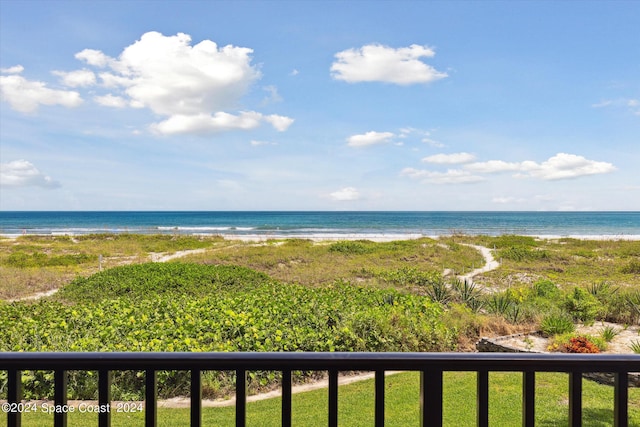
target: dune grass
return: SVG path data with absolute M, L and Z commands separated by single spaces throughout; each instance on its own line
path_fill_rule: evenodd
M 392 427 L 417 426 L 419 417 L 419 373 L 412 372 L 393 375 L 386 378 L 386 425 Z M 568 425 L 568 375 L 559 373 L 539 373 L 536 378 L 536 425 L 544 427 Z M 475 425 L 475 373 L 455 372 L 445 372 L 444 377 L 444 426 L 462 426 Z M 521 425 L 521 373 L 490 373 L 490 425 L 505 427 Z M 374 415 L 374 380 L 368 380 L 339 387 L 339 426 L 354 427 L 373 425 Z M 613 425 L 613 388 L 583 380 L 583 426 L 588 427 L 601 427 Z M 292 403 L 293 411 L 293 425 L 304 427 L 327 426 L 327 389 L 321 389 L 294 395 Z M 248 426 L 275 427 L 280 425 L 280 398 L 274 398 L 247 404 Z M 235 408 L 231 407 L 203 408 L 203 426 L 234 426 Z M 168 427 L 188 425 L 189 409 L 176 409 L 158 408 L 159 425 Z M 114 427 L 143 426 L 144 413 L 136 412 L 127 414 L 114 412 L 111 419 Z M 629 425 L 640 425 L 640 389 L 632 387 L 629 391 Z M 23 415 L 23 427 L 36 427 L 52 425 L 52 415 L 37 413 Z M 83 426 L 97 424 L 97 415 L 69 414 L 69 426 Z M 0 414 L 0 424 L 6 424 L 6 414 Z

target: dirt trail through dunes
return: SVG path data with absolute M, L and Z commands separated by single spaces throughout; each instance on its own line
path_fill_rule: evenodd
M 485 260 L 485 264 L 483 267 L 475 269 L 467 274 L 456 276 L 461 280 L 467 280 L 468 283 L 473 283 L 473 277 L 477 276 L 477 275 L 497 269 L 500 265 L 500 263 L 494 259 L 491 249 L 481 246 L 469 244 L 463 244 L 466 246 L 471 247 L 481 252 Z
M 202 249 L 186 250 L 176 252 L 172 254 L 160 253 L 151 252 L 149 256 L 152 262 L 167 262 L 171 260 L 183 257 L 189 255 L 194 254 L 203 253 L 208 250 L 205 248 Z M 9 303 L 19 301 L 23 301 L 36 300 L 53 295 L 58 292 L 59 288 L 58 288 L 18 298 L 5 300 L 5 301 Z

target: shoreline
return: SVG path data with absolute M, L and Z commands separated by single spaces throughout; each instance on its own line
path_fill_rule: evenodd
M 566 235 L 554 234 L 542 234 L 538 235 L 510 233 L 498 234 L 484 234 L 478 233 L 470 234 L 460 233 L 435 235 L 415 233 L 324 233 L 304 234 L 300 233 L 284 234 L 270 234 L 196 233 L 179 233 L 178 236 L 221 237 L 227 240 L 249 242 L 265 242 L 269 240 L 286 240 L 291 239 L 310 240 L 315 242 L 332 241 L 342 241 L 365 240 L 376 242 L 387 242 L 427 238 L 435 240 L 446 237 L 458 236 L 465 237 L 476 237 L 480 236 L 497 237 L 508 235 L 515 235 L 529 237 L 544 240 L 570 239 L 600 241 L 640 241 L 640 234 L 570 234 Z M 14 240 L 22 236 L 59 237 L 63 236 L 72 237 L 84 235 L 88 233 L 60 232 L 51 232 L 53 233 L 0 234 L 0 238 Z M 166 233 L 121 233 L 101 232 L 96 234 L 106 235 L 119 234 L 158 235 L 170 235 Z

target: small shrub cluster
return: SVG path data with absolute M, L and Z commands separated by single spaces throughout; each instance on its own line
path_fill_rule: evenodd
M 564 343 L 564 350 L 569 353 L 600 353 L 600 349 L 586 337 L 582 336 L 570 338 L 568 343 Z
M 560 334 L 564 334 L 572 332 L 575 330 L 575 326 L 571 317 L 565 313 L 557 313 L 555 314 L 547 315 L 542 320 L 540 329 L 544 335 L 548 337 Z
M 620 271 L 625 274 L 640 274 L 640 261 L 636 260 L 633 260 L 629 262 L 629 263 L 622 267 Z
M 18 268 L 38 268 L 45 267 L 70 266 L 97 261 L 97 256 L 85 254 L 73 254 L 50 256 L 41 252 L 36 252 L 29 254 L 19 251 L 11 254 L 3 261 L 5 265 Z
M 372 252 L 373 248 L 368 241 L 339 241 L 330 245 L 328 249 L 331 252 L 337 252 L 342 254 L 353 255 L 357 255 L 366 254 Z

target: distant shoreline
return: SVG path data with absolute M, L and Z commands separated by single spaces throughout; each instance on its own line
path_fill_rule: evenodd
M 413 240 L 423 238 L 437 239 L 445 237 L 458 236 L 466 236 L 471 237 L 482 236 L 497 237 L 505 235 L 513 235 L 512 233 L 492 234 L 475 233 L 471 234 L 462 233 L 434 235 L 411 233 L 328 233 L 306 234 L 237 234 L 227 233 L 223 234 L 205 233 L 179 233 L 178 236 L 221 237 L 227 240 L 235 240 L 247 242 L 262 242 L 270 240 L 285 240 L 290 239 L 309 240 L 319 242 L 324 241 L 367 240 L 377 242 L 384 242 L 408 240 Z M 515 235 L 530 237 L 545 240 L 554 240 L 566 238 L 581 240 L 614 241 L 640 241 L 640 235 L 630 234 L 604 235 L 606 234 L 590 235 L 533 235 L 516 233 Z M 86 235 L 90 233 L 54 232 L 52 233 L 0 234 L 0 238 L 16 239 L 22 236 L 50 236 L 55 237 L 66 236 L 70 237 Z M 89 234 L 109 235 L 128 234 L 141 235 L 171 235 L 166 233 L 125 233 L 97 232 Z

